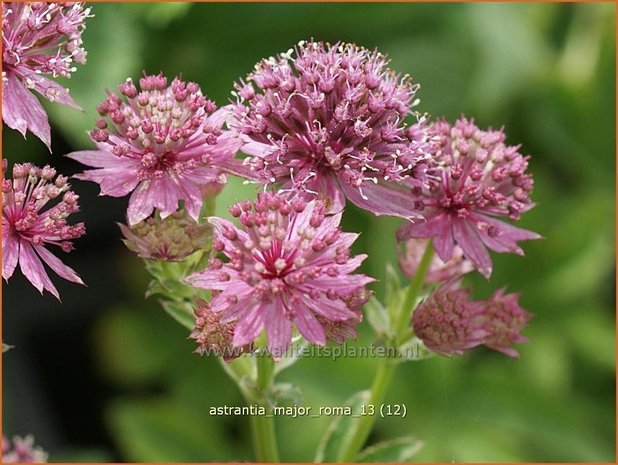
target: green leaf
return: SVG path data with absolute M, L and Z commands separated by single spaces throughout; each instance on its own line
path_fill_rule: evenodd
M 271 405 L 281 406 L 281 405 L 285 406 L 290 403 L 295 406 L 301 405 L 303 400 L 302 390 L 297 386 L 290 383 L 281 383 L 273 385 L 268 394 L 268 398 Z
M 386 267 L 386 287 L 385 300 L 386 306 L 389 310 L 391 312 L 391 316 L 394 315 L 392 312 L 398 310 L 401 293 L 401 281 L 399 275 L 392 265 L 389 262 Z
M 386 336 L 390 334 L 391 320 L 389 313 L 377 298 L 371 297 L 369 301 L 365 304 L 364 311 L 370 325 L 379 336 Z
M 163 308 L 170 316 L 187 329 L 192 330 L 195 325 L 195 317 L 192 306 L 189 302 L 177 302 L 161 300 L 160 303 Z
M 358 455 L 357 462 L 365 463 L 369 462 L 378 463 L 406 462 L 416 454 L 423 446 L 423 442 L 416 438 L 411 436 L 400 438 L 379 443 L 373 446 L 367 448 Z
M 414 336 L 402 343 L 398 348 L 400 359 L 402 361 L 418 361 L 430 358 L 436 355 L 435 353 L 426 348 L 426 347 L 418 337 Z
M 352 396 L 344 403 L 343 407 L 351 407 L 352 415 L 348 415 L 336 416 L 329 425 L 320 441 L 316 454 L 315 461 L 319 463 L 326 462 L 336 462 L 338 458 L 340 451 L 349 441 L 355 432 L 359 421 L 362 407 L 368 402 L 370 395 L 370 390 L 365 390 L 357 393 Z
M 208 413 L 199 411 L 179 405 L 168 399 L 160 398 L 158 399 L 127 399 L 114 402 L 107 413 L 109 428 L 125 459 L 131 462 L 202 462 L 218 460 L 241 459 L 236 452 L 231 451 L 224 436 L 224 430 L 209 420 Z

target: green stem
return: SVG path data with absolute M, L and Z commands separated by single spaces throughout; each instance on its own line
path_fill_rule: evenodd
M 417 270 L 405 293 L 403 301 L 399 310 L 397 322 L 395 320 L 395 327 L 397 342 L 400 343 L 402 338 L 406 333 L 410 326 L 411 317 L 420 291 L 423 285 L 433 257 L 434 251 L 431 239 L 427 245 L 420 262 Z
M 263 354 L 258 354 L 256 359 L 257 373 L 257 391 L 255 397 L 247 399 L 247 403 L 256 403 L 266 409 L 266 415 L 255 415 L 251 417 L 251 426 L 255 452 L 257 461 L 265 463 L 275 463 L 279 461 L 274 421 L 272 414 L 272 408 L 266 397 L 268 389 L 273 381 L 274 375 L 274 361 L 269 355 Z
M 383 358 L 380 363 L 372 384 L 370 396 L 367 405 L 375 407 L 375 413 L 379 411 L 380 406 L 385 398 L 386 392 L 393 377 L 396 367 L 396 361 L 388 358 Z M 358 453 L 361 449 L 370 433 L 378 413 L 371 415 L 361 416 L 358 421 L 355 433 L 340 452 L 337 462 L 354 462 Z
M 396 344 L 399 344 L 409 328 L 412 313 L 419 293 L 424 283 L 433 255 L 433 246 L 430 240 L 425 250 L 416 273 L 406 291 L 397 315 L 394 327 L 396 334 Z M 384 400 L 397 366 L 397 360 L 385 357 L 380 360 L 372 385 L 368 405 L 372 405 L 377 413 Z M 354 434 L 343 448 L 338 458 L 338 462 L 354 462 L 371 431 L 377 415 L 373 414 L 360 417 Z

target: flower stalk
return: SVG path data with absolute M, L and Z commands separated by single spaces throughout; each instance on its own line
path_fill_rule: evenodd
M 432 242 L 430 240 L 426 247 L 417 271 L 405 292 L 397 313 L 398 317 L 394 322 L 395 335 L 394 342 L 397 347 L 404 341 L 409 329 L 411 316 L 420 291 L 425 281 L 434 254 Z M 398 360 L 385 357 L 380 360 L 371 388 L 368 405 L 378 406 L 383 402 L 398 364 Z M 347 443 L 342 449 L 338 458 L 338 462 L 354 462 L 370 433 L 377 415 L 366 415 L 359 418 L 355 432 Z

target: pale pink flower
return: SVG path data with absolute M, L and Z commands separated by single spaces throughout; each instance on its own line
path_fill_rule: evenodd
M 46 463 L 49 455 L 39 447 L 34 445 L 34 438 L 30 435 L 23 438 L 16 436 L 14 437 L 12 443 L 6 437 L 2 436 L 2 463 Z
M 413 185 L 410 200 L 426 219 L 425 223 L 405 223 L 398 232 L 398 239 L 434 237 L 433 244 L 438 255 L 445 263 L 453 257 L 456 245 L 460 247 L 465 257 L 474 263 L 482 274 L 489 278 L 492 270 L 492 263 L 487 248 L 500 252 L 508 252 L 523 255 L 523 250 L 518 246 L 517 241 L 538 239 L 542 236 L 534 232 L 518 228 L 498 219 L 502 216 L 517 221 L 521 214 L 534 206 L 530 199 L 533 183 L 532 175 L 526 172 L 529 157 L 524 157 L 518 152 L 519 146 L 505 146 L 505 133 L 501 130 L 480 130 L 472 121 L 462 117 L 452 126 L 445 121 L 438 121 L 429 127 L 436 167 L 428 171 L 425 185 Z
M 279 194 L 268 192 L 258 195 L 257 201 L 236 203 L 229 211 L 240 220 L 242 227 L 238 228 L 230 221 L 219 218 L 209 218 L 215 233 L 214 248 L 224 254 L 229 260 L 226 264 L 216 258 L 211 260 L 209 268 L 189 276 L 188 281 L 195 286 L 214 291 L 211 306 L 213 312 L 221 312 L 221 323 L 235 322 L 233 345 L 239 347 L 252 343 L 265 329 L 271 354 L 276 358 L 282 355 L 291 342 L 293 323 L 304 338 L 315 344 L 324 345 L 327 340 L 327 333 L 319 318 L 332 322 L 359 321 L 358 315 L 348 304 L 365 285 L 373 281 L 370 277 L 353 273 L 367 256 L 361 255 L 350 257 L 350 248 L 358 234 L 340 232 L 339 225 L 342 215 L 325 216 L 323 203 L 316 201 L 306 202 L 299 198 L 288 200 Z
M 475 269 L 472 262 L 464 257 L 462 250 L 455 245 L 452 258 L 445 263 L 441 258 L 435 255 L 432 258 L 425 280 L 426 283 L 435 283 L 444 282 L 456 277 L 470 272 Z M 399 263 L 402 270 L 406 275 L 411 278 L 415 275 L 429 241 L 428 239 L 421 239 L 411 238 L 404 242 L 400 243 L 399 252 Z
M 518 302 L 520 295 L 519 293 L 504 294 L 504 288 L 497 291 L 488 299 L 484 312 L 484 316 L 486 320 L 485 327 L 489 334 L 484 343 L 487 347 L 501 352 L 511 357 L 516 358 L 519 356 L 518 352 L 510 346 L 516 343 L 524 343 L 528 341 L 521 333 L 528 321 L 533 315 L 520 307 Z
M 422 340 L 426 347 L 435 352 L 445 355 L 463 354 L 467 350 L 482 344 L 488 335 L 484 322 L 483 314 L 484 308 L 482 302 L 472 301 L 468 298 L 472 290 L 459 288 L 457 283 L 451 282 L 432 292 L 417 308 L 413 313 L 412 324 L 415 335 Z
M 47 100 L 64 104 L 80 109 L 66 88 L 45 76 L 70 78 L 72 72 L 76 72 L 75 63 L 84 64 L 86 60 L 86 52 L 82 46 L 81 34 L 85 26 L 85 19 L 90 16 L 90 8 L 84 8 L 83 3 L 2 2 L 2 89 L 3 93 L 2 104 L 3 121 L 11 128 L 16 129 L 24 135 L 29 130 L 43 141 L 49 148 L 51 143 L 50 128 L 46 112 L 40 102 L 29 90 L 34 89 Z
M 250 177 L 266 185 L 273 185 L 293 195 L 300 195 L 307 200 L 320 198 L 331 213 L 343 210 L 346 200 L 377 215 L 392 215 L 411 219 L 420 217 L 409 201 L 408 190 L 398 185 L 405 180 L 418 183 L 423 179 L 427 157 L 423 118 L 418 116 L 419 122 L 409 127 L 405 127 L 404 118 L 410 115 L 418 87 L 408 75 L 401 77 L 388 67 L 388 59 L 376 51 L 370 51 L 352 44 L 338 43 L 334 45 L 311 41 L 300 43 L 295 49 L 261 61 L 246 80 L 236 84 L 238 101 L 230 125 L 242 135 L 244 143 L 241 151 L 250 156 L 244 160 Z
M 67 156 L 98 169 L 85 171 L 75 177 L 79 179 L 93 181 L 100 185 L 102 194 L 120 198 L 131 193 L 127 215 L 129 225 L 133 226 L 151 215 L 156 208 L 163 219 L 178 210 L 180 200 L 191 217 L 197 221 L 204 197 L 213 189 L 213 185 L 227 182 L 223 171 L 234 165 L 233 158 L 239 145 L 238 139 L 222 128 L 228 113 L 225 108 L 217 110 L 215 104 L 204 97 L 197 83 L 184 81 L 179 76 L 168 86 L 166 77 L 160 75 L 146 75 L 140 79 L 140 89 L 129 79 L 118 87 L 125 100 L 113 92 L 97 107 L 101 117 L 90 134 L 98 150 L 73 152 Z
M 56 176 L 56 170 L 48 166 L 41 169 L 28 163 L 13 165 L 13 180 L 6 178 L 7 161 L 3 160 L 2 198 L 3 202 L 2 221 L 2 276 L 7 281 L 13 274 L 18 262 L 23 275 L 42 293 L 45 289 L 59 299 L 58 291 L 52 283 L 42 263 L 44 263 L 62 278 L 76 283 L 84 284 L 76 272 L 64 264 L 46 248 L 50 245 L 56 245 L 67 253 L 74 248 L 72 241 L 85 233 L 84 223 L 69 225 L 66 220 L 71 214 L 79 211 L 78 196 L 71 190 L 66 177 L 61 175 Z
M 528 341 L 521 333 L 532 315 L 518 305 L 519 293 L 504 294 L 504 289 L 497 290 L 487 301 L 474 301 L 469 299 L 471 289 L 460 289 L 458 281 L 450 281 L 430 294 L 418 307 L 413 314 L 412 324 L 415 335 L 422 340 L 426 347 L 433 351 L 444 355 L 463 354 L 464 351 L 480 345 L 484 345 L 513 358 L 518 358 L 518 352 L 510 346 L 516 343 L 523 343 Z
M 118 224 L 124 237 L 123 241 L 130 250 L 138 254 L 141 258 L 165 261 L 182 261 L 195 252 L 206 247 L 211 236 L 211 225 L 200 225 L 187 215 L 185 210 L 180 210 L 162 220 L 156 215 L 145 220 L 130 228 L 122 224 Z

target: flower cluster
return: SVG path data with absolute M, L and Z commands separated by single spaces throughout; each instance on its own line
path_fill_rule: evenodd
M 34 438 L 30 436 L 23 438 L 17 436 L 13 438 L 12 444 L 8 439 L 3 436 L 2 439 L 2 463 L 43 463 L 47 462 L 48 455 L 39 447 L 34 447 Z
M 98 107 L 100 118 L 90 135 L 98 150 L 73 152 L 68 156 L 96 169 L 77 175 L 78 179 L 93 181 L 100 185 L 102 195 L 121 197 L 131 193 L 127 215 L 130 227 L 151 216 L 156 207 L 163 219 L 175 212 L 182 200 L 189 215 L 197 221 L 205 191 L 212 189 L 212 185 L 227 182 L 223 172 L 230 165 L 238 147 L 238 140 L 222 128 L 227 115 L 226 108 L 216 110 L 215 104 L 203 95 L 198 84 L 185 81 L 179 76 L 168 86 L 167 78 L 160 75 L 144 75 L 139 82 L 139 88 L 129 79 L 118 87 L 124 99 L 112 92 Z
M 499 252 L 524 253 L 516 242 L 541 238 L 537 233 L 518 228 L 495 218 L 506 217 L 512 220 L 518 220 L 521 214 L 534 206 L 530 199 L 533 183 L 532 176 L 526 172 L 529 160 L 518 152 L 519 147 L 505 145 L 505 133 L 501 130 L 481 130 L 470 120 L 461 117 L 453 126 L 443 120 L 433 123 L 428 129 L 432 144 L 432 152 L 436 166 L 431 169 L 425 184 L 412 186 L 411 200 L 425 218 L 425 222 L 404 224 L 398 232 L 399 239 L 432 237 L 436 252 L 443 262 L 448 262 L 454 256 L 457 245 L 482 274 L 489 278 L 492 270 L 492 263 L 487 248 Z
M 472 290 L 459 288 L 457 282 L 451 281 L 430 294 L 428 298 L 420 304 L 413 314 L 412 323 L 415 333 L 430 350 L 446 355 L 461 354 L 466 350 L 483 344 L 514 358 L 518 357 L 517 351 L 510 346 L 515 343 L 522 343 L 527 341 L 520 333 L 532 315 L 518 305 L 519 294 L 504 294 L 504 289 L 497 290 L 487 301 L 475 301 L 468 299 Z
M 372 52 L 352 44 L 338 43 L 334 45 L 302 41 L 294 50 L 260 61 L 247 79 L 236 84 L 238 101 L 234 113 L 233 128 L 240 133 L 244 142 L 241 151 L 250 156 L 245 161 L 251 177 L 266 185 L 275 184 L 285 191 L 309 200 L 317 197 L 323 201 L 329 211 L 337 213 L 343 209 L 346 198 L 355 204 L 377 215 L 392 215 L 411 219 L 419 216 L 400 184 L 404 181 L 420 185 L 426 168 L 427 154 L 423 118 L 416 124 L 406 128 L 403 120 L 411 111 L 418 86 L 407 76 L 401 77 L 387 67 L 388 59 L 376 51 Z
M 252 343 L 265 328 L 270 352 L 275 356 L 284 352 L 292 341 L 292 322 L 303 337 L 315 344 L 325 345 L 328 335 L 322 322 L 348 322 L 352 328 L 360 319 L 358 313 L 353 310 L 363 299 L 357 292 L 374 279 L 361 274 L 351 274 L 364 261 L 365 255 L 350 257 L 349 250 L 358 235 L 343 232 L 338 228 L 342 215 L 325 216 L 325 206 L 319 201 L 307 202 L 299 198 L 288 200 L 280 194 L 268 192 L 259 195 L 254 202 L 245 201 L 231 207 L 230 212 L 241 221 L 241 229 L 226 219 L 210 218 L 215 234 L 214 248 L 230 260 L 226 263 L 217 258 L 212 259 L 208 268 L 189 277 L 188 281 L 194 286 L 215 291 L 211 304 L 212 311 L 221 313 L 221 323 L 235 322 L 233 345 L 239 347 Z M 350 332 L 342 327 L 329 333 L 337 339 Z
M 29 130 L 42 140 L 49 148 L 51 143 L 50 128 L 46 112 L 39 101 L 29 90 L 33 89 L 50 101 L 64 104 L 80 109 L 66 88 L 45 76 L 69 78 L 76 69 L 74 63 L 84 64 L 86 60 L 86 52 L 82 46 L 81 34 L 85 26 L 85 19 L 90 16 L 90 8 L 84 8 L 84 3 L 2 2 L 2 88 L 3 92 L 2 105 L 3 121 L 10 127 L 24 134 Z
M 47 264 L 55 273 L 68 281 L 84 284 L 74 270 L 64 264 L 45 247 L 52 245 L 58 246 L 66 253 L 74 248 L 72 241 L 85 233 L 84 223 L 69 225 L 66 220 L 70 215 L 79 211 L 78 196 L 71 190 L 66 177 L 61 175 L 56 176 L 56 170 L 48 166 L 39 168 L 29 163 L 13 165 L 12 179 L 6 178 L 7 162 L 3 159 L 2 180 L 2 275 L 6 281 L 12 276 L 18 263 L 23 274 L 41 293 L 45 289 L 59 299 L 58 292 L 44 269 L 43 263 Z
M 210 227 L 206 225 L 200 225 L 187 215 L 183 209 L 162 220 L 156 215 L 145 220 L 130 228 L 122 224 L 118 224 L 124 236 L 123 241 L 128 248 L 143 258 L 152 260 L 173 261 L 182 261 L 195 252 L 203 248 L 210 236 Z

